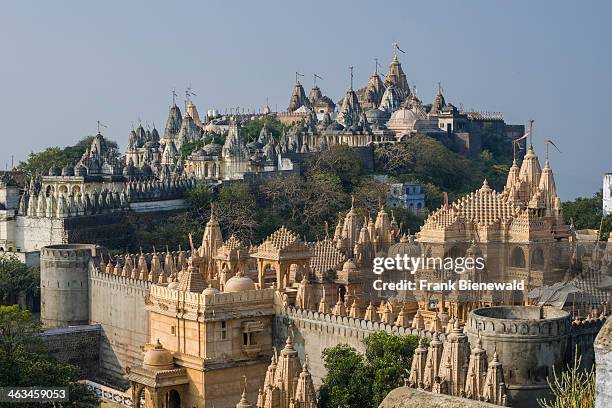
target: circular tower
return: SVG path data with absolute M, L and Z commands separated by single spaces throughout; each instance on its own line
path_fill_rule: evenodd
M 500 306 L 476 309 L 469 313 L 466 332 L 471 344 L 476 344 L 477 336 L 481 336 L 483 347 L 491 357 L 496 350 L 503 367 L 504 379 L 512 400 L 512 405 L 521 406 L 522 402 L 533 403 L 537 398 L 550 396 L 546 377 L 553 378 L 553 370 L 560 370 L 565 368 L 571 342 L 571 318 L 568 312 L 551 307 L 525 306 Z
M 96 245 L 80 244 L 67 244 L 63 245 L 54 245 L 43 247 L 40 254 L 41 288 L 41 321 L 44 327 L 48 328 L 67 327 L 67 326 L 88 324 L 89 318 L 88 283 L 88 272 L 89 262 L 95 254 Z

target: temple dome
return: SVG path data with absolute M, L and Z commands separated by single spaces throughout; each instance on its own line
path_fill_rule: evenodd
M 387 124 L 388 128 L 395 131 L 402 131 L 407 133 L 413 130 L 416 123 L 419 118 L 411 109 L 403 108 L 399 109 L 392 114 L 390 119 Z
M 61 173 L 62 176 L 74 176 L 74 167 L 68 164 L 64 166 Z
M 220 291 L 209 284 L 209 286 L 205 289 L 203 290 L 202 295 L 214 295 L 220 293 Z
M 407 237 L 403 236 L 398 243 L 391 245 L 388 250 L 387 257 L 394 258 L 398 255 L 402 258 L 405 254 L 409 257 L 418 257 L 421 255 L 421 251 L 419 245 L 414 241 L 414 237 L 412 236 Z
M 151 348 L 144 353 L 143 366 L 146 368 L 157 370 L 169 370 L 174 368 L 174 363 L 172 353 L 164 348 L 158 339 L 156 344 Z
M 375 108 L 376 109 L 371 109 L 366 112 L 364 112 L 368 122 L 372 124 L 381 124 L 386 122 L 390 117 L 389 113 L 385 111 Z
M 347 272 L 351 271 L 351 272 L 356 270 L 358 269 L 356 265 L 353 260 L 350 259 L 345 262 L 344 262 L 342 270 Z
M 252 279 L 246 276 L 242 272 L 238 272 L 238 273 L 227 281 L 224 288 L 224 292 L 238 292 L 252 290 L 256 289 L 255 285 Z

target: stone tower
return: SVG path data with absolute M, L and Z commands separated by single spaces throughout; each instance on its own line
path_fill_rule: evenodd
M 42 247 L 40 259 L 41 269 L 41 321 L 44 327 L 51 328 L 64 327 L 76 325 L 86 325 L 89 321 L 89 300 L 88 270 L 90 261 L 96 252 L 96 246 L 85 244 L 66 244 Z

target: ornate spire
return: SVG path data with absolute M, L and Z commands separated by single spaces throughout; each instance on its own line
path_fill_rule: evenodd
M 428 350 L 423 344 L 423 338 L 419 336 L 419 341 L 417 347 L 414 352 L 410 373 L 408 381 L 408 385 L 415 388 L 424 388 L 424 377 L 426 365 L 427 355 Z

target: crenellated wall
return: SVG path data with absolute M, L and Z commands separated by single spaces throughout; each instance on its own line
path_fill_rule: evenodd
M 326 373 L 323 362 L 322 355 L 323 350 L 341 344 L 346 344 L 361 352 L 366 351 L 363 341 L 369 334 L 380 331 L 401 336 L 420 335 L 431 338 L 433 333 L 425 331 L 359 319 L 315 312 L 309 310 L 297 309 L 290 307 L 283 310 L 279 306 L 273 322 L 273 333 L 275 346 L 278 350 L 282 349 L 288 334 L 288 326 L 290 322 L 294 324 L 294 344 L 302 360 L 308 354 L 310 370 L 315 386 L 319 387 Z M 443 342 L 446 336 L 442 334 L 440 338 Z

